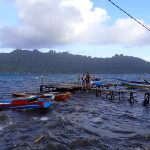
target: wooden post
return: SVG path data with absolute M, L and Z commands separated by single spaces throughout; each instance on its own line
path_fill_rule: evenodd
M 96 88 L 96 97 L 100 96 L 99 95 L 99 91 L 97 87 Z
M 42 86 L 43 86 L 45 75 L 45 70 L 42 77 Z
M 115 97 L 114 94 L 113 89 L 112 91 L 104 92 L 107 94 L 106 97 L 110 96 L 110 100 L 114 99 L 112 98 Z
M 46 136 L 41 136 L 41 137 L 34 141 L 34 143 L 38 143 L 41 139 L 45 137 Z
M 111 94 L 111 101 L 112 99 L 112 98 L 116 97 L 114 95 L 114 91 L 112 89 Z
M 43 85 L 40 85 L 40 91 L 42 94 L 43 90 Z
M 101 95 L 102 91 L 101 86 L 99 92 L 101 98 L 102 93 Z
M 42 77 L 42 84 L 40 86 L 40 92 L 42 93 L 43 92 L 43 88 L 45 75 L 45 70 Z
M 119 101 L 123 99 L 122 98 L 124 97 L 124 92 L 123 91 L 119 91 Z
M 133 92 L 130 92 L 130 99 L 129 99 L 131 104 L 132 100 L 134 101 L 134 99 Z
M 144 106 L 148 104 L 149 104 L 150 93 L 145 93 L 143 104 Z
M 78 74 L 78 87 L 80 84 L 80 74 Z
M 91 88 L 91 78 L 89 78 L 89 88 Z
M 103 73 L 101 77 L 101 81 L 103 84 Z
M 110 93 L 111 92 L 105 92 L 106 94 L 106 99 Z

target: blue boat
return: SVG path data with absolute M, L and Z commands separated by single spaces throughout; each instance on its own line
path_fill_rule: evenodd
M 48 98 L 43 98 L 40 96 L 29 96 L 31 97 L 21 98 L 14 99 L 10 101 L 0 101 L 0 109 L 9 108 L 20 108 L 24 109 L 35 108 L 43 108 L 41 109 L 48 108 L 51 104 L 51 102 L 54 97 L 55 96 L 51 96 Z

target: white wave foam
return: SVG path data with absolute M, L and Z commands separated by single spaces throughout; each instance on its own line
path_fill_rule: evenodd
M 47 121 L 48 119 L 48 117 L 43 117 L 39 118 L 37 117 L 33 117 L 34 121 L 35 120 Z
M 40 119 L 40 120 L 45 121 L 49 120 L 48 119 L 47 117 L 43 117 L 41 118 Z

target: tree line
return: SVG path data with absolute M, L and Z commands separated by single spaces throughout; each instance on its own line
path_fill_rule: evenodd
M 40 52 L 36 49 L 32 51 L 26 50 L 17 49 L 9 53 L 0 53 L 0 73 L 43 73 L 44 71 L 47 73 L 83 73 L 87 72 L 94 73 L 101 73 L 106 74 L 104 73 L 113 74 L 135 73 L 141 74 L 142 73 L 150 73 L 150 62 L 145 61 L 139 58 L 133 57 L 132 56 L 116 55 L 110 58 L 101 58 L 86 56 L 70 54 L 67 52 L 57 53 L 53 50 L 48 51 L 50 52 L 44 53 Z

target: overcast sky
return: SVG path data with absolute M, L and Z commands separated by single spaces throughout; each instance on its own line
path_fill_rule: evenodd
M 47 52 L 51 49 L 55 50 L 58 52 L 66 51 L 73 54 L 77 54 L 86 55 L 94 57 L 111 57 L 116 54 L 123 54 L 125 55 L 139 57 L 144 59 L 150 61 L 150 32 L 143 27 L 113 5 L 107 0 L 0 0 L 0 52 L 10 52 L 17 48 L 34 50 L 32 49 L 39 49 L 40 51 Z M 150 28 L 150 10 L 149 12 L 150 0 L 111 0 L 147 27 Z

